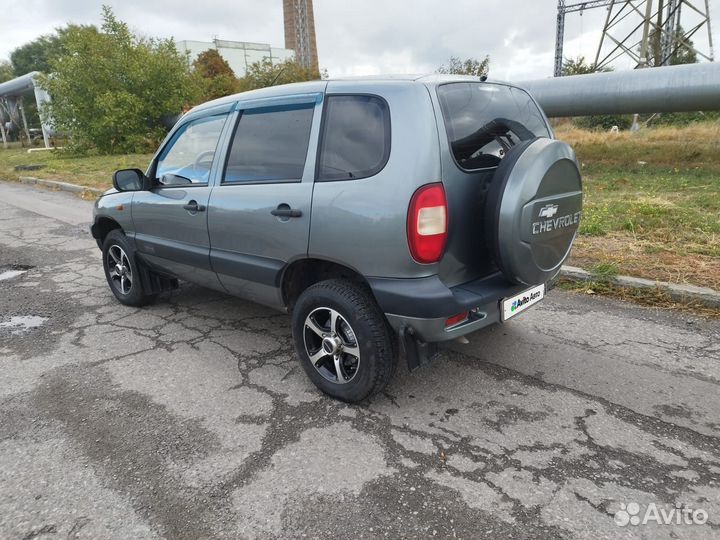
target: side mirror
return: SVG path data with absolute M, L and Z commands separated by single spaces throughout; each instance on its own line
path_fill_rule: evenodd
M 121 192 L 128 191 L 137 191 L 149 189 L 150 181 L 140 169 L 124 169 L 116 171 L 113 175 L 113 185 L 116 190 Z

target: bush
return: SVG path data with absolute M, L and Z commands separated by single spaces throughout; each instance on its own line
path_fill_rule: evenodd
M 632 124 L 632 115 L 596 115 L 594 116 L 578 117 L 573 119 L 573 123 L 574 125 L 583 129 L 600 130 L 609 131 L 613 126 L 617 126 L 621 130 L 629 129 Z
M 47 116 L 56 130 L 68 136 L 70 149 L 81 153 L 93 150 L 103 153 L 145 152 L 154 149 L 167 131 L 167 118 L 180 114 L 184 103 L 195 101 L 199 94 L 197 80 L 190 75 L 187 59 L 178 52 L 173 41 L 141 38 L 132 34 L 125 23 L 117 20 L 109 7 L 103 6 L 103 27 L 69 27 L 63 37 L 63 54 L 51 60 L 51 76 L 44 77 L 41 83 L 53 99 L 41 113 Z
M 711 120 L 716 120 L 720 119 L 720 112 L 716 111 L 703 112 L 700 111 L 696 112 L 668 113 L 662 113 L 657 115 L 650 121 L 650 125 L 655 126 L 687 126 L 699 122 L 705 122 Z

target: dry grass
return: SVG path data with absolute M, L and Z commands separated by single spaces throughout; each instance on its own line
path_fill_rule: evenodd
M 708 319 L 720 319 L 720 308 L 712 307 L 698 302 L 688 301 L 681 302 L 673 299 L 667 292 L 657 288 L 650 289 L 646 288 L 619 287 L 603 281 L 580 282 L 572 281 L 563 278 L 558 281 L 558 287 L 582 294 L 607 296 L 625 301 L 629 301 L 643 306 L 655 308 L 679 311 Z
M 676 250 L 671 245 L 662 245 L 654 241 L 633 237 L 630 233 L 614 232 L 603 236 L 579 236 L 573 248 L 569 264 L 587 269 L 601 263 L 613 264 L 621 274 L 674 283 L 687 283 L 700 285 L 720 290 L 720 257 Z
M 559 125 L 556 131 L 556 136 L 572 145 L 584 165 L 597 164 L 632 165 L 642 161 L 655 166 L 665 166 L 685 168 L 699 167 L 708 170 L 720 170 L 720 122 L 706 122 L 683 127 L 661 127 L 641 130 L 635 134 L 628 131 L 613 133 L 578 129 L 567 123 Z

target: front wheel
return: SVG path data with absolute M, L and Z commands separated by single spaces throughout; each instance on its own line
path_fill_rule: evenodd
M 349 281 L 337 279 L 320 282 L 310 287 L 301 294 L 294 308 L 292 316 L 292 327 L 295 347 L 301 363 L 309 377 L 319 389 L 333 397 L 348 402 L 357 402 L 381 391 L 388 383 L 395 369 L 396 361 L 393 351 L 391 332 L 377 304 L 366 289 Z
M 137 307 L 152 303 L 157 296 L 153 294 L 148 294 L 144 291 L 134 253 L 125 235 L 119 230 L 113 230 L 108 234 L 103 243 L 102 251 L 104 272 L 111 290 L 117 299 L 123 304 Z

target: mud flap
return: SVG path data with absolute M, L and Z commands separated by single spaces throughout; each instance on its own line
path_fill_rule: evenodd
M 417 336 L 412 328 L 404 325 L 399 332 L 400 349 L 401 355 L 405 356 L 407 362 L 408 370 L 412 371 L 420 367 L 429 365 L 438 352 L 437 344 L 424 342 L 419 336 Z
M 136 256 L 135 261 L 139 272 L 142 289 L 147 294 L 154 294 L 170 290 L 177 289 L 179 285 L 177 279 L 175 278 L 164 276 L 150 270 L 145 262 L 141 258 Z

